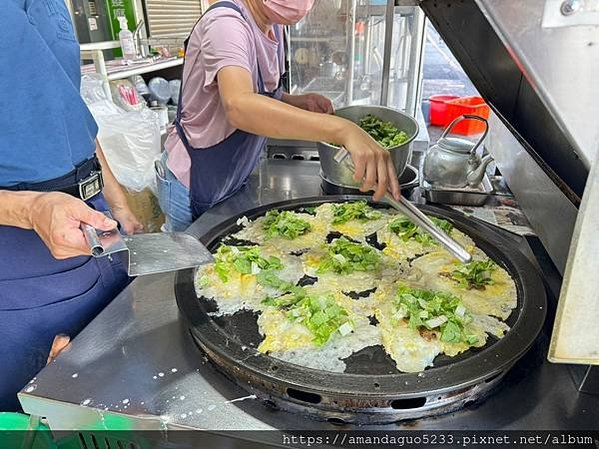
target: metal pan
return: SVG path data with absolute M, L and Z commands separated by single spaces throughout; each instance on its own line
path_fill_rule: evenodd
M 371 114 L 381 118 L 385 121 L 391 122 L 399 129 L 405 132 L 409 137 L 407 141 L 398 146 L 388 149 L 396 171 L 398 176 L 402 175 L 407 165 L 411 158 L 413 141 L 419 133 L 419 126 L 415 119 L 408 115 L 400 111 L 390 108 L 382 106 L 361 106 L 355 105 L 338 109 L 335 114 L 341 117 L 349 120 L 355 123 L 359 123 L 364 116 Z M 359 187 L 361 183 L 357 183 L 353 178 L 353 172 L 347 168 L 340 165 L 334 160 L 334 156 L 339 150 L 339 148 L 326 142 L 318 142 L 317 145 L 322 172 L 325 178 L 330 182 L 339 185 L 351 187 Z
M 194 286 L 194 269 L 177 273 L 175 291 L 178 305 L 197 344 L 225 375 L 271 404 L 315 418 L 340 420 L 344 422 L 377 423 L 389 422 L 449 411 L 487 393 L 490 388 L 529 348 L 537 337 L 545 318 L 546 298 L 542 280 L 531 262 L 520 252 L 516 243 L 487 226 L 469 219 L 458 212 L 443 210 L 428 206 L 421 209 L 428 214 L 452 221 L 456 228 L 471 236 L 479 247 L 509 272 L 517 284 L 518 305 L 506 322 L 511 328 L 504 338 L 497 340 L 491 338 L 485 347 L 468 351 L 456 357 L 439 356 L 435 360 L 435 366 L 420 373 L 400 373 L 381 347 L 368 348 L 346 359 L 347 368 L 345 373 L 335 373 L 306 368 L 279 360 L 257 352 L 255 348 L 260 341 L 255 313 L 243 312 L 223 317 L 209 316 L 215 305 L 208 300 L 197 298 Z M 326 196 L 285 201 L 249 210 L 216 226 L 201 239 L 209 249 L 214 250 L 222 240 L 240 229 L 236 222 L 243 216 L 253 219 L 272 209 L 296 210 L 325 203 L 361 199 L 361 196 Z

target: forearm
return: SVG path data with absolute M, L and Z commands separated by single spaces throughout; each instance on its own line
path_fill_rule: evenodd
M 243 93 L 225 104 L 228 118 L 232 125 L 241 130 L 266 137 L 313 141 L 325 141 L 340 144 L 344 143 L 345 135 L 353 124 L 339 117 L 328 114 L 309 112 L 294 106 L 288 102 L 293 103 L 293 96 L 287 95 L 280 101 L 262 95 L 251 93 Z
M 0 225 L 11 226 L 27 229 L 33 229 L 31 217 L 31 213 L 34 201 L 42 194 L 30 191 L 17 192 L 0 190 Z
M 298 96 L 296 95 L 289 94 L 285 92 L 284 92 L 280 100 L 287 104 L 292 106 L 299 107 L 298 102 Z
M 122 188 L 114 176 L 105 157 L 98 141 L 96 139 L 96 153 L 102 168 L 102 174 L 104 182 L 104 195 L 111 209 L 116 209 L 126 207 L 128 207 L 127 201 Z

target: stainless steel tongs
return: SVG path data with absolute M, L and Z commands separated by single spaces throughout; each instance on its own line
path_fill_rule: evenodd
M 464 247 L 441 229 L 428 217 L 409 201 L 402 196 L 397 202 L 388 191 L 384 198 L 389 205 L 405 215 L 415 224 L 419 226 L 427 232 L 454 256 L 462 262 L 470 262 L 472 257 Z M 354 173 L 355 167 L 346 149 L 342 148 L 334 155 L 334 160 L 338 163 L 344 165 Z

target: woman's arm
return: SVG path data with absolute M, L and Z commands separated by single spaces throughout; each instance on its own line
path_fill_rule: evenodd
M 324 96 L 319 94 L 313 93 L 298 95 L 294 95 L 283 93 L 281 100 L 290 105 L 312 112 L 332 114 L 334 113 L 334 108 L 331 100 Z
M 142 233 L 144 229 L 141 223 L 130 209 L 122 188 L 114 176 L 104 155 L 98 140 L 96 140 L 96 152 L 102 168 L 102 174 L 104 182 L 104 187 L 103 191 L 114 218 L 121 224 L 126 234 Z
M 220 94 L 228 119 L 232 126 L 254 134 L 275 138 L 331 142 L 344 146 L 350 153 L 356 168 L 355 181 L 364 181 L 360 190 L 367 191 L 376 189 L 374 196 L 375 200 L 380 200 L 388 189 L 399 199 L 400 191 L 395 170 L 388 152 L 379 145 L 365 132 L 354 123 L 331 114 L 315 113 L 254 93 L 251 74 L 244 68 L 230 66 L 220 70 L 217 76 Z

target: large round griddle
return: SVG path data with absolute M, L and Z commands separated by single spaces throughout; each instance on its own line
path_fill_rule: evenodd
M 545 318 L 546 298 L 543 283 L 534 266 L 519 250 L 516 241 L 502 235 L 491 227 L 467 218 L 457 212 L 427 206 L 420 208 L 427 214 L 450 220 L 456 228 L 469 235 L 486 254 L 508 271 L 516 283 L 518 304 L 506 322 L 512 328 L 502 339 L 490 338 L 484 347 L 467 351 L 455 357 L 439 356 L 435 359 L 435 366 L 420 373 L 400 373 L 380 345 L 367 348 L 344 360 L 347 366 L 346 373 L 336 373 L 302 367 L 260 353 L 255 350 L 261 340 L 256 322 L 258 315 L 250 311 L 242 311 L 233 315 L 217 317 L 209 314 L 217 309 L 214 302 L 196 295 L 194 284 L 195 270 L 191 269 L 177 273 L 175 290 L 178 305 L 196 342 L 222 372 L 241 385 L 280 407 L 317 417 L 362 422 L 385 422 L 422 416 L 419 412 L 448 411 L 485 394 L 530 347 L 541 329 Z M 325 196 L 284 201 L 249 210 L 217 225 L 201 239 L 212 251 L 226 238 L 241 229 L 236 221 L 243 216 L 254 219 L 272 209 L 298 210 L 328 202 L 339 202 L 364 198 L 353 196 Z M 373 202 L 372 207 L 383 207 Z M 361 415 L 367 418 L 354 418 Z

